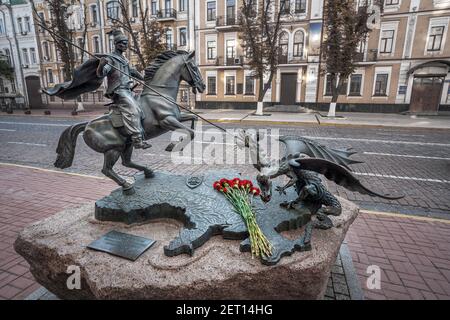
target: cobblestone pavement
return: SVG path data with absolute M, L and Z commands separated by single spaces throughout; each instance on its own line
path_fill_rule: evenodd
M 300 126 L 279 126 L 273 129 L 275 133 L 299 135 L 313 138 L 322 143 L 332 147 L 352 147 L 359 153 L 352 157 L 365 162 L 351 166 L 359 178 L 370 188 L 383 193 L 403 193 L 405 198 L 394 201 L 390 201 L 350 192 L 330 182 L 329 187 L 332 192 L 357 203 L 364 209 L 443 218 L 447 218 L 450 212 L 450 130 L 442 130 L 390 128 L 338 127 L 329 126 L 304 125 Z M 66 126 L 82 119 L 72 120 L 60 118 L 0 116 L 0 162 L 15 163 L 51 169 L 55 158 L 55 150 L 59 136 Z M 171 138 L 170 134 L 166 134 L 151 141 L 153 148 L 135 152 L 134 157 L 137 162 L 144 163 L 154 169 L 187 173 L 194 173 L 205 169 L 226 168 L 230 167 L 237 168 L 244 173 L 254 175 L 255 171 L 248 165 L 239 165 L 229 166 L 218 163 L 212 165 L 198 164 L 177 166 L 172 163 L 170 154 L 164 151 Z M 89 149 L 80 137 L 73 166 L 65 171 L 101 176 L 102 156 Z M 211 151 L 211 145 L 204 141 L 211 141 L 211 131 L 200 144 L 204 148 L 193 155 L 197 158 Z M 227 128 L 264 128 L 263 126 L 232 124 L 220 124 Z M 135 171 L 124 168 L 118 163 L 117 168 L 121 174 L 132 176 Z M 209 125 L 203 125 L 204 129 L 218 131 Z

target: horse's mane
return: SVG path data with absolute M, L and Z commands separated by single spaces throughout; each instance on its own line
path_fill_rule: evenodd
M 145 70 L 145 74 L 144 79 L 145 81 L 152 80 L 154 76 L 161 66 L 166 62 L 172 58 L 178 56 L 186 54 L 188 54 L 188 52 L 183 50 L 178 50 L 176 51 L 170 50 L 162 53 L 157 56 L 154 60 Z

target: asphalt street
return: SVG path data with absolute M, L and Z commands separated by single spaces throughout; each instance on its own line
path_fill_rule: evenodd
M 329 189 L 341 196 L 357 203 L 363 208 L 368 210 L 438 217 L 450 219 L 450 130 L 403 128 L 346 127 L 338 126 L 300 125 L 285 126 L 270 126 L 269 135 L 298 135 L 314 139 L 325 145 L 333 147 L 352 147 L 357 153 L 352 158 L 365 162 L 351 166 L 353 171 L 365 185 L 381 193 L 404 194 L 405 198 L 394 201 L 390 201 L 350 192 L 330 182 Z M 68 126 L 82 120 L 46 117 L 0 116 L 0 162 L 57 170 L 53 165 L 56 155 L 55 151 L 61 132 Z M 207 133 L 196 142 L 202 148 L 194 147 L 193 163 L 186 165 L 178 165 L 173 163 L 170 153 L 163 151 L 172 138 L 170 132 L 150 141 L 153 146 L 151 149 L 135 151 L 133 158 L 138 162 L 146 164 L 153 169 L 192 174 L 211 169 L 233 168 L 252 178 L 256 173 L 251 165 L 202 162 L 202 155 L 208 154 L 212 157 L 214 146 L 229 147 L 229 142 L 216 138 L 215 143 L 210 143 L 217 130 L 210 125 L 202 124 Z M 65 171 L 90 175 L 102 176 L 103 157 L 87 147 L 80 135 L 73 166 Z M 229 124 L 219 124 L 227 129 L 240 128 L 268 129 L 267 126 L 235 123 Z M 137 172 L 123 167 L 119 160 L 117 167 L 119 173 L 130 177 Z

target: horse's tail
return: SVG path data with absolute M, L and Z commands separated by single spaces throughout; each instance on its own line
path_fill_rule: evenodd
M 54 164 L 55 167 L 62 169 L 68 168 L 72 165 L 74 157 L 76 144 L 78 135 L 86 128 L 88 122 L 84 122 L 86 123 L 81 123 L 73 125 L 69 127 L 61 134 L 56 151 L 58 155 L 56 160 Z

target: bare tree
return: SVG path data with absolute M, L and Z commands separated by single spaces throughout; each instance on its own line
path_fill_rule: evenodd
M 34 19 L 40 24 L 53 31 L 53 33 L 49 33 L 64 65 L 63 70 L 64 81 L 68 81 L 71 79 L 76 63 L 74 47 L 70 44 L 63 40 L 64 39 L 74 42 L 74 38 L 76 34 L 75 22 L 73 24 L 74 7 L 79 7 L 86 13 L 86 6 L 82 0 L 47 0 L 45 5 L 48 7 L 50 15 L 48 20 L 42 17 L 38 14 L 33 0 L 31 1 L 34 13 Z M 86 14 L 84 15 L 84 24 L 79 26 L 83 34 L 83 46 L 85 42 L 87 30 Z
M 324 40 L 322 43 L 322 56 L 324 64 L 320 73 L 328 77 L 332 96 L 330 107 L 329 115 L 334 117 L 335 113 L 336 104 L 342 89 L 350 75 L 355 71 L 358 54 L 358 47 L 365 42 L 370 31 L 368 27 L 368 20 L 371 16 L 367 1 L 359 3 L 355 0 L 345 0 L 341 1 L 329 0 L 325 0 L 324 7 Z M 374 0 L 374 5 L 378 5 L 382 9 L 382 0 Z
M 120 16 L 116 17 L 109 17 L 113 23 L 114 26 L 124 29 L 130 38 L 130 50 L 135 53 L 138 59 L 138 70 L 142 70 L 160 53 L 166 50 L 168 46 L 164 43 L 166 28 L 152 16 L 148 5 L 144 9 L 143 0 L 136 0 L 136 4 L 138 5 L 138 17 L 135 17 L 130 14 L 130 0 L 116 0 L 120 10 Z M 136 18 L 140 21 L 135 21 Z
M 278 11 L 275 10 L 277 0 L 265 0 L 260 2 L 261 8 L 257 10 L 257 0 L 242 0 L 242 4 L 239 16 L 241 46 L 245 53 L 247 59 L 247 63 L 258 81 L 258 95 L 257 110 L 256 114 L 263 114 L 263 100 L 267 91 L 271 86 L 272 82 L 277 70 L 279 62 L 279 47 L 278 45 L 282 21 L 281 18 L 284 13 L 285 2 L 281 0 Z

